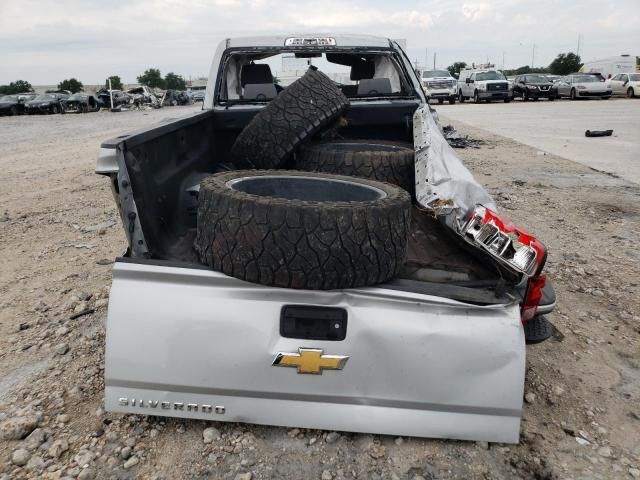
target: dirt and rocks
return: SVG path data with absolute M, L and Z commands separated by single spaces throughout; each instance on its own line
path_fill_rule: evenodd
M 0 320 L 0 479 L 254 479 L 512 479 L 640 479 L 640 304 L 639 286 L 640 186 L 455 122 L 461 133 L 487 142 L 479 148 L 458 151 L 476 176 L 493 194 L 505 215 L 534 232 L 549 248 L 548 272 L 558 292 L 558 306 L 550 318 L 559 331 L 544 344 L 529 347 L 521 439 L 518 445 L 432 440 L 171 419 L 106 413 L 102 410 L 104 330 L 112 260 L 124 251 L 125 241 L 106 180 L 93 174 L 98 146 L 104 138 L 198 110 L 192 106 L 172 110 L 1 119 L 0 152 Z

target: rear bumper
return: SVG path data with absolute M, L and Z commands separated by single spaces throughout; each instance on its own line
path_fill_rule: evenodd
M 115 263 L 107 323 L 105 379 L 107 411 L 384 434 L 510 442 L 518 442 L 524 380 L 525 357 L 524 334 L 520 322 L 518 304 L 475 306 L 437 297 L 375 287 L 344 291 L 307 291 L 271 288 L 244 282 L 209 270 L 119 262 Z M 345 309 L 348 314 L 346 338 L 342 341 L 308 340 L 281 337 L 279 323 L 283 305 L 324 305 Z M 323 349 L 325 354 L 350 357 L 343 370 L 329 370 L 320 375 L 298 374 L 295 368 L 278 368 L 271 365 L 278 352 L 296 352 L 299 347 Z
M 583 97 L 600 97 L 609 96 L 613 95 L 611 90 L 605 91 L 596 91 L 598 92 L 591 91 L 577 90 L 578 96 Z

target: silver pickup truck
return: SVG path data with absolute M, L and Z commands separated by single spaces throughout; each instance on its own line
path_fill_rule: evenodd
M 475 180 L 444 139 L 435 111 L 431 110 L 409 59 L 396 42 L 383 37 L 342 35 L 291 35 L 226 39 L 219 45 L 212 63 L 202 112 L 102 143 L 95 172 L 108 177 L 128 240 L 127 252 L 115 262 L 106 328 L 105 409 L 127 413 L 397 435 L 509 442 L 518 442 L 525 373 L 525 337 L 533 342 L 548 337 L 549 325 L 542 314 L 553 309 L 554 295 L 542 272 L 547 252 L 537 239 L 502 218 L 489 194 Z M 415 154 L 415 188 L 407 264 L 398 277 L 375 286 L 337 290 L 307 290 L 271 287 L 233 278 L 201 264 L 195 252 L 199 183 L 206 176 L 233 168 L 230 148 L 251 119 L 310 66 L 327 72 L 351 103 L 338 128 L 340 137 L 412 144 Z M 270 73 L 271 66 L 283 68 L 276 80 Z M 250 84 L 243 70 L 261 78 Z

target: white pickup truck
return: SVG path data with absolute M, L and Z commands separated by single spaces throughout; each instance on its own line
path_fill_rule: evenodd
M 435 112 L 431 110 L 409 59 L 396 42 L 379 36 L 337 35 L 290 35 L 225 39 L 218 48 L 213 59 L 202 112 L 103 142 L 95 171 L 108 177 L 128 240 L 127 252 L 114 264 L 106 330 L 105 409 L 126 413 L 398 435 L 510 442 L 518 442 L 525 373 L 525 338 L 536 342 L 549 336 L 550 326 L 542 314 L 553 309 L 554 295 L 542 272 L 547 254 L 541 242 L 501 217 L 490 195 L 478 184 L 444 139 Z M 256 116 L 298 84 L 294 79 L 275 81 L 270 69 L 283 54 L 307 60 L 319 70 L 350 69 L 350 80 L 333 84 L 350 103 L 329 133 L 345 148 L 364 138 L 379 149 L 377 155 L 409 147 L 413 202 L 406 260 L 398 275 L 380 284 L 331 290 L 277 287 L 243 280 L 206 266 L 194 247 L 201 219 L 203 179 L 217 172 L 234 173 L 233 145 Z M 389 186 L 371 189 L 380 197 Z M 248 240 L 232 234 L 230 243 Z M 310 128 L 303 135 L 322 135 Z M 223 184 L 234 189 L 237 179 Z M 296 149 L 288 162 L 300 156 Z
M 428 100 L 437 100 L 442 105 L 446 99 L 450 104 L 455 104 L 457 96 L 457 79 L 452 76 L 447 70 L 422 70 L 421 75 L 422 83 Z

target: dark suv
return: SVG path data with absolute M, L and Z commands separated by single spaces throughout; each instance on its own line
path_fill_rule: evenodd
M 525 75 L 519 75 L 514 79 L 513 90 L 513 97 L 519 97 L 526 101 L 530 99 L 537 100 L 540 98 L 547 98 L 551 101 L 555 99 L 555 93 L 552 89 L 553 83 L 545 75 L 539 74 L 529 74 Z

